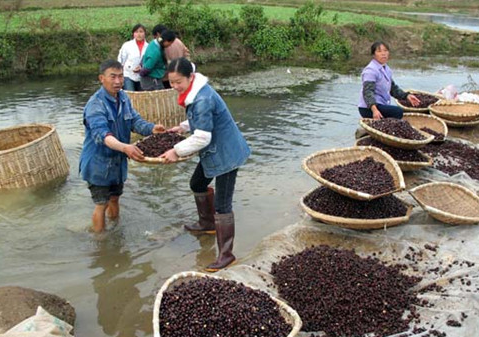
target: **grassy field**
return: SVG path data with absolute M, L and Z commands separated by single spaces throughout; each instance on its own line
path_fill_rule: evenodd
M 67 30 L 84 30 L 91 31 L 109 29 L 120 29 L 126 26 L 130 27 L 139 22 L 151 28 L 158 23 L 158 15 L 150 15 L 144 6 L 133 6 L 129 7 L 102 7 L 94 8 L 46 9 L 31 11 L 22 11 L 21 14 L 9 17 L 8 13 L 0 13 L 0 32 L 3 27 L 8 28 L 8 31 L 31 31 L 40 28 L 47 28 Z M 323 22 L 328 23 L 335 21 L 338 25 L 351 24 L 359 24 L 371 21 L 385 25 L 398 26 L 411 25 L 410 21 L 397 19 L 386 17 L 379 17 L 366 14 L 333 11 L 327 10 L 322 17 Z M 264 8 L 266 16 L 270 19 L 281 21 L 288 21 L 294 14 L 297 9 L 292 7 L 266 6 Z M 215 4 L 210 6 L 219 10 L 231 11 L 238 16 L 242 5 L 238 4 Z M 106 21 L 105 18 L 111 18 Z

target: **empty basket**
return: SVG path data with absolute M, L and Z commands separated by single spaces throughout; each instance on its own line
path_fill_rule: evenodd
M 396 192 L 405 188 L 404 178 L 400 168 L 394 159 L 387 153 L 375 147 L 369 146 L 360 146 L 347 148 L 320 151 L 312 154 L 304 159 L 302 165 L 303 169 L 310 175 L 326 187 L 331 189 L 341 194 L 354 199 L 363 200 L 370 200 Z M 375 160 L 384 164 L 386 170 L 390 173 L 393 178 L 394 183 L 394 187 L 390 192 L 374 195 L 358 191 L 338 185 L 323 178 L 320 173 L 327 169 L 338 165 L 342 165 L 346 164 L 367 158 L 371 157 Z
M 0 130 L 0 189 L 12 189 L 38 186 L 59 178 L 63 178 L 67 176 L 69 172 L 69 165 L 55 128 L 53 125 L 43 124 L 28 124 L 8 128 Z
M 430 106 L 429 109 L 434 115 L 444 119 L 449 120 L 455 122 L 466 122 L 475 121 L 479 119 L 479 104 L 471 103 L 453 103 L 445 101 L 439 101 L 439 102 Z
M 178 94 L 176 90 L 172 89 L 164 89 L 166 90 L 144 91 L 125 91 L 128 95 L 131 101 L 133 107 L 145 120 L 155 123 L 160 123 L 166 127 L 164 128 L 170 128 L 178 125 L 186 119 L 185 109 L 177 103 Z
M 444 118 L 436 115 L 433 110 L 430 110 L 430 115 L 434 116 L 440 119 L 449 127 L 455 128 L 466 127 L 473 127 L 477 125 L 479 125 L 479 118 L 477 119 L 465 122 L 455 121 Z
M 153 325 L 154 337 L 159 337 L 161 336 L 159 319 L 161 303 L 164 292 L 168 291 L 171 288 L 178 284 L 201 278 L 208 278 L 223 279 L 219 277 L 192 271 L 178 273 L 170 277 L 163 285 L 157 293 L 154 305 L 153 316 Z M 277 298 L 270 296 L 277 304 L 281 314 L 287 323 L 293 327 L 287 337 L 295 337 L 301 328 L 302 322 L 297 312 L 285 303 Z M 188 325 L 188 322 L 184 323 Z
M 429 215 L 442 222 L 459 225 L 462 224 L 471 224 L 479 222 L 479 197 L 472 191 L 458 184 L 443 182 L 432 182 L 415 187 L 409 191 L 413 197 Z

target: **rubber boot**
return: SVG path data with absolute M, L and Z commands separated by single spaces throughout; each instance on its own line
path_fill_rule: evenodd
M 195 224 L 189 225 L 184 226 L 186 230 L 195 232 L 199 232 L 209 234 L 215 234 L 215 221 L 214 214 L 215 216 L 214 199 L 214 189 L 209 186 L 207 192 L 201 193 L 194 193 L 194 196 L 197 208 L 199 219 Z
M 215 272 L 221 269 L 225 268 L 233 263 L 236 259 L 232 252 L 235 232 L 234 213 L 228 213 L 226 214 L 216 214 L 215 217 L 216 235 L 219 254 L 216 261 L 205 268 L 206 271 L 211 272 Z

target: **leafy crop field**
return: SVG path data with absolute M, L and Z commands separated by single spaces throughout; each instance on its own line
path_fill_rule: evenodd
M 61 30 L 84 30 L 89 31 L 115 29 L 122 29 L 126 27 L 130 27 L 139 22 L 151 28 L 160 21 L 158 14 L 150 15 L 145 6 L 131 6 L 129 7 L 107 7 L 85 8 L 47 9 L 40 10 L 15 12 L 11 15 L 6 12 L 0 13 L 0 27 L 4 27 L 9 31 L 30 31 L 50 29 Z M 411 25 L 410 21 L 364 14 L 326 10 L 321 17 L 324 23 L 335 23 L 339 25 L 350 24 L 359 24 L 371 21 L 381 24 L 394 26 Z M 281 21 L 289 21 L 297 9 L 292 7 L 264 6 L 266 16 L 270 19 Z M 215 4 L 210 6 L 218 10 L 231 11 L 238 16 L 242 5 L 236 4 Z

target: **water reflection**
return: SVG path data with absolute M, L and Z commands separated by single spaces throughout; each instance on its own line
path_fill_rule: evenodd
M 408 12 L 401 14 L 411 15 L 432 22 L 443 24 L 453 28 L 464 30 L 479 32 L 479 18 L 465 15 L 455 14 L 450 14 L 428 13 L 414 13 Z
M 120 230 L 115 230 L 106 234 L 103 238 L 99 237 L 96 250 L 93 255 L 93 261 L 89 268 L 102 270 L 96 276 L 92 277 L 93 288 L 98 297 L 96 306 L 98 311 L 98 322 L 105 334 L 110 336 L 127 337 L 143 335 L 152 331 L 150 324 L 145 323 L 151 321 L 151 311 L 142 309 L 147 305 L 148 299 L 141 298 L 137 285 L 147 280 L 148 276 L 154 273 L 151 262 L 134 262 L 139 256 L 134 257 L 124 246 L 124 237 Z

